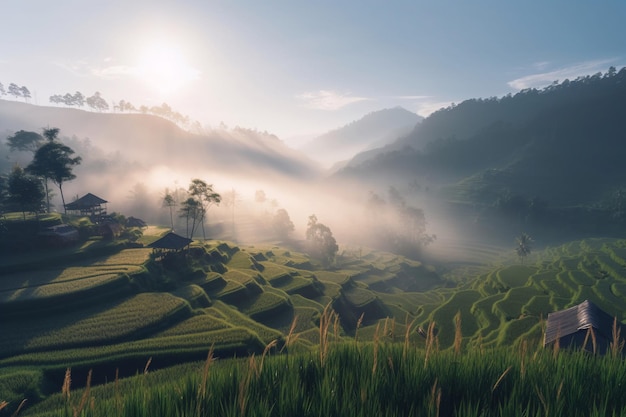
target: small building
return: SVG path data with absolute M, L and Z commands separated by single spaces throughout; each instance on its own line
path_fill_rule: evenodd
M 65 205 L 65 209 L 73 214 L 85 216 L 89 216 L 93 219 L 99 219 L 107 214 L 106 205 L 107 201 L 93 194 L 89 193 L 72 202 Z
M 173 252 L 178 252 L 189 246 L 193 241 L 193 240 L 179 235 L 173 232 L 169 232 L 164 236 L 148 245 L 150 247 L 154 249 L 154 252 L 162 253 Z
M 626 336 L 626 327 L 614 317 L 602 310 L 590 301 L 586 300 L 580 304 L 567 309 L 548 314 L 543 347 L 553 345 L 558 341 L 560 347 L 567 348 L 580 348 L 590 352 L 606 354 L 610 349 L 613 343 L 621 344 Z
M 38 234 L 39 238 L 46 244 L 53 245 L 65 245 L 74 243 L 79 241 L 79 232 L 76 227 L 66 224 L 58 224 L 60 225 L 51 226 L 46 228 Z

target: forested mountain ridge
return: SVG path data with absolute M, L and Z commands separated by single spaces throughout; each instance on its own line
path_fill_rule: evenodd
M 472 99 L 436 112 L 415 127 L 412 133 L 384 149 L 376 156 L 361 162 L 358 157 L 337 175 L 362 179 L 382 177 L 399 181 L 426 181 L 438 186 L 464 187 L 465 197 L 475 202 L 492 203 L 503 193 L 540 198 L 554 205 L 591 204 L 606 197 L 626 183 L 626 168 L 621 160 L 625 145 L 626 119 L 623 112 L 626 107 L 626 67 L 618 71 L 611 67 L 608 72 L 553 84 L 541 90 L 530 89 L 500 98 Z
M 358 153 L 368 149 L 383 146 L 410 132 L 423 118 L 420 116 L 401 107 L 396 107 L 372 112 L 342 127 L 335 129 L 317 137 L 302 145 L 299 149 L 313 159 L 328 163 L 341 161 L 351 158 Z
M 317 175 L 317 168 L 300 154 L 288 147 L 274 135 L 243 128 L 207 130 L 201 133 L 189 133 L 172 122 L 154 115 L 134 113 L 113 113 L 93 112 L 75 109 L 33 105 L 14 101 L 0 100 L 0 136 L 7 137 L 19 130 L 41 132 L 43 127 L 58 127 L 61 136 L 84 142 L 106 154 L 116 153 L 119 158 L 153 164 L 163 164 L 173 166 L 190 166 L 198 164 L 224 171 L 245 172 L 251 170 L 263 170 L 277 174 L 306 178 Z M 5 163 L 11 163 L 8 149 L 3 146 L 0 152 L 6 156 Z M 0 166 L 4 172 L 12 167 Z

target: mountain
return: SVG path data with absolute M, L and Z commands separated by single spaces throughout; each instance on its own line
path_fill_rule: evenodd
M 238 128 L 231 130 L 213 130 L 200 134 L 193 134 L 182 129 L 175 124 L 157 116 L 145 114 L 132 114 L 98 113 L 75 109 L 41 106 L 0 99 L 0 135 L 9 136 L 19 130 L 41 132 L 43 127 L 56 127 L 60 129 L 60 138 L 70 138 L 70 142 L 86 151 L 96 151 L 103 155 L 113 155 L 129 162 L 135 161 L 143 165 L 160 165 L 190 168 L 194 167 L 239 175 L 244 173 L 263 172 L 269 175 L 284 175 L 297 178 L 308 178 L 318 174 L 315 165 L 287 146 L 276 136 L 251 130 Z
M 311 140 L 298 149 L 304 153 L 312 159 L 328 166 L 351 158 L 358 153 L 373 148 L 377 148 L 391 142 L 408 133 L 421 121 L 422 117 L 401 107 L 389 108 L 367 114 L 362 118 L 338 129 L 326 133 Z
M 489 232 L 506 232 L 507 239 L 521 230 L 531 230 L 537 233 L 571 237 L 599 235 L 608 236 L 626 232 L 626 144 L 624 134 L 626 130 L 626 68 L 617 71 L 612 67 L 608 72 L 555 83 L 541 90 L 531 89 L 499 98 L 472 99 L 436 112 L 417 125 L 411 133 L 384 147 L 357 156 L 345 167 L 334 175 L 330 182 L 348 181 L 371 184 L 372 189 L 394 186 L 424 204 L 426 197 L 447 205 L 438 207 L 437 216 L 453 206 L 455 219 L 464 217 L 465 225 L 481 223 L 494 225 Z M 486 234 L 485 229 L 474 229 Z

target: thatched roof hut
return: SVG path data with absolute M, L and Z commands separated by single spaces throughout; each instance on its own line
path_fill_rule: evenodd
M 544 338 L 544 346 L 552 345 L 558 341 L 560 347 L 575 347 L 584 349 L 591 352 L 606 353 L 614 342 L 620 344 L 626 335 L 626 327 L 614 317 L 610 315 L 588 300 L 586 300 L 580 304 L 567 309 L 548 314 L 547 323 Z
M 66 211 L 74 212 L 81 215 L 96 216 L 101 216 L 106 215 L 106 205 L 107 201 L 91 193 L 88 193 L 82 197 L 72 202 L 65 205 Z
M 173 232 L 169 232 L 164 236 L 148 245 L 148 247 L 159 250 L 178 251 L 183 249 L 192 243 L 193 240 L 179 235 Z

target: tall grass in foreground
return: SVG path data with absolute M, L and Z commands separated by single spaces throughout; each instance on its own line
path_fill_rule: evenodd
M 89 387 L 74 393 L 69 390 L 69 373 L 61 395 L 55 396 L 56 406 L 50 401 L 20 414 L 55 416 L 244 416 L 377 416 L 626 416 L 626 397 L 622 394 L 626 383 L 626 364 L 621 355 L 594 356 L 587 353 L 557 350 L 531 349 L 525 344 L 515 349 L 472 350 L 452 349 L 440 351 L 433 342 L 429 350 L 406 349 L 400 344 L 343 342 L 327 344 L 323 355 L 317 352 L 294 355 L 270 355 L 272 344 L 264 351 L 262 356 L 239 360 L 216 360 L 210 350 L 206 363 L 195 372 L 159 380 L 150 379 L 147 370 L 120 389 L 118 380 L 103 387 Z

